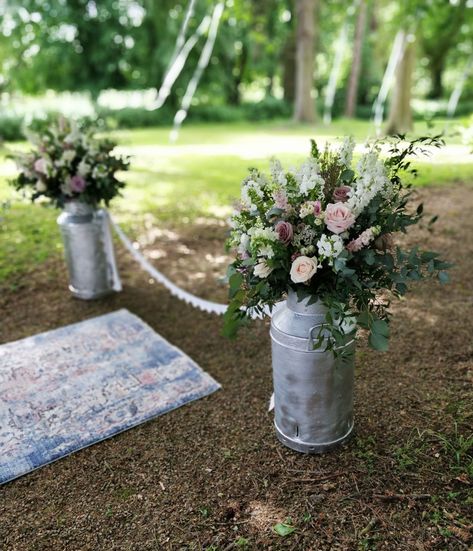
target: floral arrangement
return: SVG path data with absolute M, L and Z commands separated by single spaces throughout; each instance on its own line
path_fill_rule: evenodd
M 61 117 L 42 131 L 37 133 L 29 132 L 28 137 L 34 149 L 26 153 L 18 153 L 13 156 L 20 171 L 18 176 L 11 183 L 18 190 L 26 191 L 33 201 L 43 196 L 49 198 L 57 207 L 63 207 L 66 202 L 75 199 L 95 206 L 103 201 L 107 206 L 125 184 L 116 178 L 116 172 L 128 169 L 129 163 L 127 158 L 110 154 L 117 144 L 107 139 L 99 139 L 94 137 L 95 128 L 82 128 L 75 122 Z
M 285 171 L 279 161 L 272 160 L 270 176 L 253 168 L 242 184 L 241 199 L 231 219 L 232 229 L 227 246 L 236 251 L 236 260 L 229 266 L 230 304 L 225 317 L 225 334 L 234 336 L 238 326 L 249 318 L 249 312 L 261 314 L 285 297 L 288 288 L 292 288 L 300 299 L 310 296 L 310 303 L 320 300 L 327 306 L 327 316 L 315 346 L 337 350 L 358 327 L 368 330 L 370 344 L 374 349 L 387 350 L 389 334 L 389 295 L 404 296 L 410 283 L 436 274 L 442 283 L 447 281 L 449 264 L 441 260 L 437 253 L 414 248 L 406 252 L 394 244 L 393 235 L 419 222 L 424 214 L 422 204 L 414 211 L 409 209 L 410 185 L 405 185 L 400 177 L 416 171 L 410 168 L 409 156 L 427 152 L 424 146 L 440 147 L 443 143 L 441 136 L 420 138 L 407 143 L 403 135 L 386 144 L 387 156 L 381 158 L 381 142 L 374 144 L 353 165 L 354 140 L 347 137 L 337 149 L 326 148 L 321 152 L 313 140 L 311 155 L 299 168 Z

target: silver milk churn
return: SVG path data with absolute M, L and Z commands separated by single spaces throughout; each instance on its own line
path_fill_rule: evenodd
M 122 289 L 115 259 L 108 215 L 107 211 L 82 202 L 73 200 L 66 203 L 64 211 L 59 216 L 57 221 L 61 231 L 64 245 L 66 262 L 69 274 L 69 289 L 75 297 L 87 300 L 98 298 Z
M 273 314 L 271 325 L 272 357 L 274 392 L 275 427 L 278 439 L 289 448 L 306 453 L 322 453 L 340 444 L 348 438 L 353 428 L 353 395 L 355 342 L 352 340 L 345 345 L 345 353 L 335 356 L 333 352 L 324 350 L 324 344 L 321 349 L 314 350 L 314 343 L 324 322 L 327 308 L 320 302 L 308 305 L 310 296 L 299 302 L 295 291 L 289 290 L 286 303 Z

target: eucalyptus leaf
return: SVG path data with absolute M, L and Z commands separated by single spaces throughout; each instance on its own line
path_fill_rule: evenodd
M 387 351 L 389 342 L 387 337 L 379 333 L 371 333 L 369 337 L 369 343 L 373 349 L 380 351 Z
M 279 535 L 283 537 L 285 537 L 295 532 L 296 528 L 290 524 L 282 523 L 277 523 L 274 527 L 273 525 L 273 530 Z

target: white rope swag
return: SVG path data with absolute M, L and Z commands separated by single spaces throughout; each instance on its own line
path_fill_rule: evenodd
M 131 241 L 116 222 L 109 216 L 111 224 L 120 240 L 124 246 L 145 271 L 155 280 L 160 283 L 173 295 L 190 305 L 203 311 L 219 315 L 223 315 L 227 311 L 228 305 L 214 302 L 203 299 L 183 289 L 175 284 L 167 277 L 158 270 L 136 249 Z M 260 319 L 265 316 L 271 316 L 274 311 L 279 307 L 277 303 L 271 312 L 269 306 L 265 306 L 263 315 L 253 312 L 250 314 L 253 319 Z
M 158 270 L 134 247 L 132 242 L 114 220 L 110 217 L 111 223 L 122 243 L 140 265 L 142 269 L 149 273 L 151 277 L 166 287 L 173 295 L 194 307 L 204 311 L 220 315 L 223 315 L 227 309 L 227 305 L 216 303 L 202 299 L 188 292 L 176 285 L 168 278 Z

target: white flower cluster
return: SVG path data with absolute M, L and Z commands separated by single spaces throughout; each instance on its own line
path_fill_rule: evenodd
M 338 151 L 339 160 L 342 165 L 347 168 L 350 168 L 352 162 L 354 149 L 356 144 L 355 139 L 354 141 L 353 135 L 345 138 L 343 142 Z
M 308 202 L 301 204 L 300 211 L 300 218 L 304 218 L 312 214 L 314 214 L 314 207 L 312 203 Z
M 387 176 L 385 167 L 383 163 L 379 158 L 377 151 L 373 149 L 361 157 L 357 165 L 358 177 L 350 193 L 350 196 L 346 204 L 353 214 L 357 217 L 378 193 L 387 194 L 390 189 L 390 182 Z
M 250 236 L 246 233 L 242 233 L 240 237 L 240 241 L 237 248 L 238 252 L 240 255 L 244 255 L 248 251 L 250 242 Z
M 272 158 L 270 162 L 270 168 L 271 174 L 273 181 L 283 187 L 287 186 L 287 178 L 282 166 L 281 162 L 276 158 Z
M 344 249 L 344 245 L 342 237 L 338 235 L 332 235 L 328 236 L 323 233 L 317 243 L 317 246 L 319 257 L 322 260 L 326 259 L 328 261 L 329 265 L 333 265 L 334 259 L 338 257 L 342 253 Z
M 273 229 L 268 227 L 264 228 L 259 226 L 254 226 L 248 230 L 248 234 L 253 240 L 262 239 L 260 240 L 277 241 L 278 239 L 278 234 Z
M 298 229 L 293 238 L 293 244 L 298 248 L 311 245 L 314 240 L 316 236 L 316 231 L 309 226 L 302 224 Z
M 261 184 L 253 179 L 249 179 L 247 182 L 242 185 L 241 192 L 241 201 L 244 207 L 248 208 L 250 210 L 256 210 L 256 205 L 252 202 L 256 197 L 263 198 L 264 194 L 261 188 Z
M 299 185 L 301 195 L 306 195 L 313 190 L 317 190 L 316 197 L 314 198 L 323 198 L 323 190 L 325 182 L 320 173 L 320 168 L 316 160 L 312 158 L 309 158 L 303 163 L 298 171 L 294 175 Z

